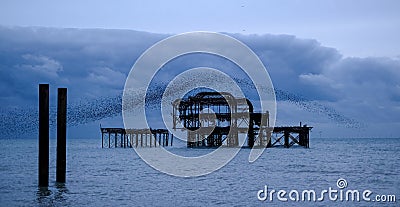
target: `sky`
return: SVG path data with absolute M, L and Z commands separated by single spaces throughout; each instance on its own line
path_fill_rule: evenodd
M 323 0 L 253 0 L 223 1 L 219 0 L 187 1 L 174 0 L 166 1 L 140 1 L 122 0 L 118 1 L 98 0 L 78 1 L 80 0 L 59 1 L 40 0 L 36 1 L 10 0 L 3 0 L 0 4 L 0 25 L 7 25 L 85 28 L 127 29 L 159 33 L 178 33 L 202 30 L 208 31 L 251 34 L 290 34 L 302 38 L 309 38 L 316 39 L 324 45 L 337 48 L 342 55 L 359 57 L 380 56 L 399 57 L 398 44 L 400 40 L 400 2 L 396 0 Z
M 70 122 L 71 128 L 69 133 L 74 136 L 88 129 L 96 137 L 99 124 L 112 126 L 122 125 L 120 118 L 120 94 L 130 69 L 142 52 L 158 41 L 173 34 L 191 31 L 207 31 L 224 32 L 244 42 L 256 53 L 267 68 L 277 93 L 278 105 L 278 125 L 297 125 L 299 121 L 314 126 L 314 136 L 329 137 L 398 137 L 400 126 L 400 24 L 400 3 L 396 1 L 340 1 L 236 1 L 232 4 L 225 1 L 101 1 L 1 1 L 0 6 L 0 97 L 2 120 L 0 128 L 26 128 L 35 130 L 37 95 L 37 83 L 50 82 L 52 96 L 56 95 L 56 87 L 68 87 L 71 111 Z M 188 62 L 182 61 L 181 66 L 189 66 Z

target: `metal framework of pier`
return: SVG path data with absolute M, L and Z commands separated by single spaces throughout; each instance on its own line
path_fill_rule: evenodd
M 135 129 L 113 128 L 104 128 L 100 127 L 102 135 L 102 148 L 106 147 L 111 148 L 115 148 L 119 147 L 123 148 L 142 147 L 149 147 L 168 146 L 172 146 L 173 142 L 173 135 L 170 136 L 168 130 L 164 129 Z
M 288 148 L 296 144 L 300 146 L 302 146 L 306 148 L 309 148 L 309 133 L 312 128 L 306 125 L 301 126 L 301 123 L 300 126 L 294 126 L 274 127 L 273 130 L 273 134 L 276 136 L 272 136 L 267 146 L 268 147 L 280 146 L 279 145 L 286 147 L 284 148 Z
M 249 127 L 254 125 L 255 115 L 259 118 L 262 117 L 260 113 L 257 114 L 253 113 L 253 106 L 246 98 L 234 98 L 230 93 L 207 92 L 201 92 L 193 96 L 191 96 L 186 99 L 177 99 L 172 103 L 173 109 L 173 130 L 187 130 L 187 147 L 218 147 L 222 145 L 225 145 L 229 147 L 235 147 L 239 145 L 239 134 L 249 133 L 248 136 L 252 136 Z M 268 120 L 264 120 L 264 126 L 268 127 Z M 249 145 L 254 144 L 249 142 Z
M 247 98 L 234 98 L 231 94 L 224 92 L 202 92 L 184 99 L 177 99 L 172 103 L 173 109 L 173 129 L 178 130 L 187 129 L 187 147 L 217 147 L 222 146 L 233 147 L 237 147 L 239 143 L 238 139 L 240 135 L 246 136 L 247 147 L 272 147 L 280 145 L 288 148 L 296 144 L 308 148 L 309 146 L 309 131 L 313 128 L 305 126 L 270 127 L 269 122 L 269 115 L 268 111 L 263 113 L 253 111 L 253 105 Z
M 297 145 L 309 148 L 309 133 L 312 128 L 306 125 L 294 126 L 270 127 L 269 118 L 269 112 L 254 112 L 252 103 L 247 98 L 236 98 L 229 93 L 225 92 L 200 92 L 197 94 L 184 99 L 178 99 L 172 102 L 173 130 L 187 130 L 187 147 L 218 147 L 222 146 L 231 147 L 239 147 L 239 136 L 244 137 L 248 147 L 270 147 L 281 146 L 288 148 Z M 113 128 L 101 128 L 102 138 L 102 147 L 114 148 L 121 147 L 145 147 L 172 146 L 173 136 L 167 129 L 135 129 Z

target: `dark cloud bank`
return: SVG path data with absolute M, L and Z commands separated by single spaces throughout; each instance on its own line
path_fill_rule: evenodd
M 121 125 L 120 121 L 114 121 L 109 117 L 120 117 L 121 106 L 120 98 L 126 77 L 135 61 L 147 48 L 169 35 L 125 30 L 78 29 L 35 28 L 29 27 L 0 27 L 0 86 L 1 120 L 0 127 L 6 137 L 13 136 L 19 132 L 36 132 L 37 91 L 38 83 L 51 83 L 51 105 L 55 106 L 56 87 L 68 87 L 70 108 L 69 113 L 70 126 L 75 126 L 81 130 L 95 126 L 100 122 Z M 386 57 L 372 57 L 368 58 L 344 57 L 335 49 L 322 46 L 316 40 L 300 39 L 290 35 L 250 35 L 228 34 L 242 41 L 255 51 L 267 68 L 275 87 L 278 101 L 278 124 L 291 125 L 301 121 L 315 126 L 317 131 L 323 131 L 328 136 L 363 136 L 398 137 L 400 124 L 400 60 Z M 389 127 L 384 133 L 376 130 L 383 126 Z

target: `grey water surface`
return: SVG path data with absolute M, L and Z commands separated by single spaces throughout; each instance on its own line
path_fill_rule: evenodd
M 280 148 L 268 148 L 256 162 L 248 163 L 249 149 L 241 149 L 237 156 L 224 167 L 208 175 L 192 178 L 181 178 L 164 174 L 148 166 L 131 148 L 101 149 L 101 139 L 69 139 L 67 143 L 67 181 L 65 185 L 55 184 L 56 142 L 53 138 L 50 143 L 50 185 L 47 190 L 39 189 L 37 185 L 37 139 L 0 139 L 0 206 L 215 206 L 219 205 L 224 206 L 400 206 L 400 139 L 311 139 L 310 148 L 295 147 L 290 149 Z M 340 178 L 345 179 L 349 185 L 343 190 L 372 190 L 371 199 L 376 195 L 396 195 L 397 202 L 331 201 L 326 195 L 324 201 L 279 201 L 276 196 L 272 200 L 261 201 L 257 200 L 257 192 L 267 185 L 269 190 L 284 190 L 288 192 L 292 190 L 316 190 L 318 198 L 320 192 L 330 187 L 339 190 L 335 182 Z M 202 154 L 209 149 L 188 149 L 183 146 L 170 149 L 177 154 Z

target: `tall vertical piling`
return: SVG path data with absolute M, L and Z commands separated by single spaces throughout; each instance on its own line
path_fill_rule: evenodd
M 290 134 L 288 130 L 285 130 L 284 133 L 284 146 L 285 148 L 289 148 L 290 147 L 289 142 L 289 140 Z
M 65 183 L 66 179 L 66 132 L 67 110 L 67 88 L 58 88 L 58 93 L 57 116 L 57 163 L 56 172 L 56 182 L 63 183 Z
M 38 181 L 39 187 L 48 187 L 49 171 L 49 84 L 39 84 L 39 133 L 38 137 L 39 141 L 38 166 Z

